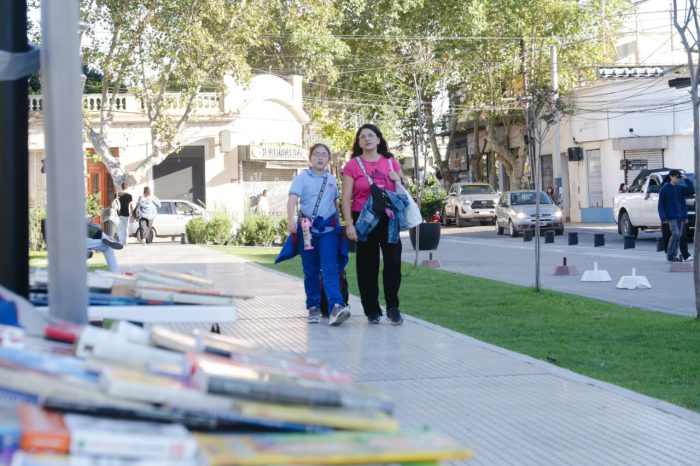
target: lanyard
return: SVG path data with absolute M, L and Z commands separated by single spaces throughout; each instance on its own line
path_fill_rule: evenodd
M 316 217 L 317 213 L 321 200 L 323 194 L 325 189 L 328 177 L 328 172 L 326 172 L 325 174 L 324 172 L 324 177 L 322 185 L 315 205 L 311 219 L 314 220 Z

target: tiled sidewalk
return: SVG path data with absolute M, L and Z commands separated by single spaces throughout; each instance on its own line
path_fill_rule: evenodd
M 408 316 L 403 326 L 396 327 L 383 320 L 381 325 L 367 326 L 358 298 L 351 298 L 353 318 L 338 327 L 306 323 L 303 287 L 300 280 L 207 248 L 171 243 L 155 243 L 147 246 L 131 244 L 117 256 L 126 270 L 151 266 L 180 271 L 192 271 L 212 279 L 224 290 L 255 296 L 250 300 L 238 302 L 239 321 L 222 325 L 222 332 L 254 341 L 259 344 L 305 353 L 352 373 L 357 381 L 376 386 L 395 397 L 397 416 L 405 428 L 418 429 L 426 426 L 453 436 L 476 453 L 469 465 L 700 465 L 700 414 L 563 370 L 553 365 L 502 349 Z

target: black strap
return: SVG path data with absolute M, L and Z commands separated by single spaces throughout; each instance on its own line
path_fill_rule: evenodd
M 328 177 L 328 172 L 325 172 L 323 182 L 316 202 L 311 219 L 314 220 L 316 217 L 320 202 L 325 189 Z

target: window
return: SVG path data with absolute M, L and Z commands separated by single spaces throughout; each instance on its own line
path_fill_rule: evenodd
M 157 208 L 157 212 L 159 215 L 162 214 L 172 214 L 172 207 L 170 202 L 161 202 L 161 206 Z
M 192 215 L 194 210 L 194 208 L 189 204 L 182 202 L 176 202 L 175 205 L 175 210 L 177 215 Z

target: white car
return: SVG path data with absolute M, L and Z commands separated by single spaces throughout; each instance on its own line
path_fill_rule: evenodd
M 157 210 L 157 215 L 153 221 L 152 228 L 155 237 L 178 237 L 185 232 L 185 228 L 188 222 L 197 217 L 202 217 L 209 220 L 211 216 L 209 212 L 189 201 L 183 200 L 161 199 L 161 205 Z M 141 240 L 141 232 L 139 226 L 138 221 L 132 217 L 129 223 L 129 235 Z M 149 244 L 153 239 L 153 236 L 145 238 Z
M 495 205 L 499 195 L 489 183 L 482 183 L 462 182 L 453 184 L 448 193 L 445 207 L 442 214 L 443 225 L 448 225 L 450 221 L 454 221 L 459 227 L 466 226 L 466 222 L 471 221 L 479 221 L 482 225 L 493 224 L 495 213 Z

